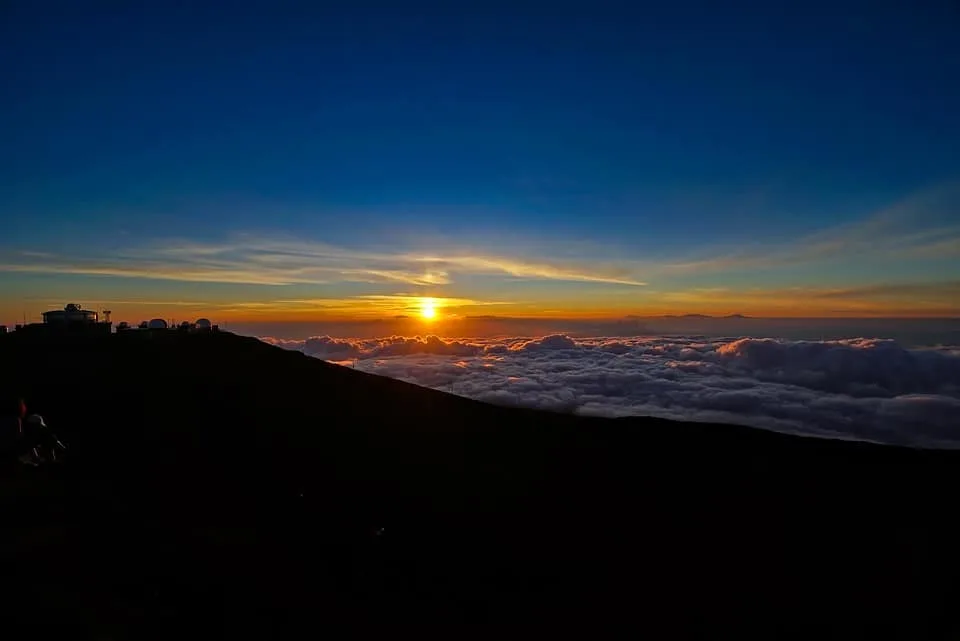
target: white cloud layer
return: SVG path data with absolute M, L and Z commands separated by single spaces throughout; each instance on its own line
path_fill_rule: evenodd
M 268 342 L 331 361 L 356 361 L 358 369 L 494 403 L 612 417 L 646 415 L 685 420 L 738 423 L 788 432 L 902 444 L 949 447 L 960 447 L 960 347 L 906 349 L 894 341 L 862 338 L 830 341 L 797 341 L 750 338 L 731 339 L 679 338 L 574 338 L 560 334 L 535 338 L 444 340 L 434 336 L 410 338 L 398 337 L 357 340 L 316 337 L 303 341 L 263 338 Z

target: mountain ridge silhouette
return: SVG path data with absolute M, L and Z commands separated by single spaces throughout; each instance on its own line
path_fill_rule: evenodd
M 165 638 L 189 628 L 225 636 L 250 636 L 305 625 L 360 633 L 398 625 L 501 630 L 518 622 L 545 630 L 593 629 L 609 624 L 670 637 L 750 631 L 785 636 L 873 635 L 927 638 L 958 632 L 953 610 L 960 530 L 949 510 L 960 473 L 960 453 L 798 437 L 746 427 L 676 422 L 650 418 L 602 419 L 491 405 L 342 367 L 228 333 L 129 332 L 106 336 L 0 337 L 1 385 L 18 390 L 69 446 L 65 462 L 30 470 L 7 464 L 0 485 L 0 506 L 7 518 L 0 560 L 16 590 L 8 606 L 79 637 L 111 634 L 112 638 Z

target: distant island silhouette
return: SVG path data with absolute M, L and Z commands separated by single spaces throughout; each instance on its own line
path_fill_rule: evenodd
M 733 314 L 722 316 L 716 316 L 704 314 L 690 313 L 691 314 L 675 315 L 664 315 L 659 318 L 672 319 L 746 319 L 751 317 L 740 314 Z

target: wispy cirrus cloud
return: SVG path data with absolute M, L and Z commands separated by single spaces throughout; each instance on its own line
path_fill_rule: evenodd
M 340 273 L 346 276 L 351 276 L 367 282 L 381 282 L 385 281 L 403 283 L 422 286 L 451 284 L 452 281 L 448 272 L 439 270 L 426 270 L 421 273 L 411 271 L 399 270 L 359 269 L 355 270 L 345 270 Z
M 449 285 L 457 274 L 500 274 L 517 278 L 602 283 L 637 286 L 646 284 L 634 277 L 629 266 L 585 261 L 576 264 L 545 260 L 532 260 L 481 254 L 426 255 L 393 251 L 373 252 L 293 240 L 264 239 L 240 235 L 221 244 L 170 241 L 166 244 L 116 251 L 110 258 L 76 255 L 39 254 L 28 252 L 2 255 L 0 271 L 79 274 L 201 282 L 209 282 L 277 286 L 300 284 L 324 284 L 337 282 L 400 283 L 417 286 Z
M 960 280 L 935 283 L 895 283 L 855 287 L 817 290 L 811 292 L 812 296 L 819 298 L 865 299 L 870 300 L 889 298 L 901 298 L 905 296 L 916 297 L 925 297 L 945 301 L 960 301 Z
M 724 250 L 711 249 L 684 260 L 668 260 L 653 268 L 655 274 L 684 274 L 717 271 L 736 271 L 871 258 L 890 263 L 907 260 L 948 258 L 960 256 L 960 225 L 955 222 L 960 214 L 960 183 L 951 183 L 916 194 L 857 221 L 836 225 L 789 241 L 756 243 L 747 241 L 740 247 Z
M 277 286 L 298 283 L 319 283 L 330 282 L 321 279 L 305 278 L 290 273 L 274 274 L 247 269 L 230 269 L 206 267 L 199 268 L 181 269 L 162 262 L 143 260 L 126 262 L 120 259 L 107 261 L 89 260 L 56 256 L 40 262 L 18 263 L 0 263 L 0 271 L 20 273 L 90 275 L 123 278 L 135 278 L 189 282 L 224 283 Z
M 746 310 L 762 315 L 789 315 L 802 316 L 863 314 L 868 315 L 886 314 L 897 316 L 915 316 L 919 315 L 944 316 L 960 314 L 960 280 L 937 282 L 906 282 L 871 284 L 837 287 L 820 286 L 748 288 L 737 289 L 725 288 L 693 288 L 673 291 L 657 292 L 657 296 L 667 304 L 682 307 L 694 305 L 701 310 L 716 311 L 719 306 L 725 313 Z
M 820 233 L 787 243 L 744 248 L 715 255 L 680 261 L 666 262 L 653 268 L 653 274 L 683 274 L 796 266 L 814 264 L 825 261 L 848 261 L 855 258 L 873 258 L 887 262 L 893 262 L 914 259 L 936 259 L 960 256 L 960 226 L 945 226 L 927 230 L 911 231 L 884 225 L 878 228 L 868 220 L 861 225 L 838 228 L 836 237 L 827 237 L 827 233 Z
M 541 279 L 604 283 L 635 286 L 644 286 L 648 284 L 638 279 L 637 272 L 642 270 L 646 265 L 633 262 L 587 264 L 583 263 L 557 264 L 546 262 L 528 261 L 492 256 L 460 256 L 455 255 L 446 257 L 434 256 L 412 256 L 413 261 L 462 270 L 471 273 L 502 273 L 519 279 Z

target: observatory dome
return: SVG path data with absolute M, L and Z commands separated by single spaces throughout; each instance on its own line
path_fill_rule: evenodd
M 201 318 L 196 321 L 195 325 L 197 329 L 210 329 L 212 325 L 210 320 L 206 318 Z
M 149 321 L 148 326 L 149 329 L 167 329 L 168 325 L 166 321 L 162 319 L 156 318 Z

